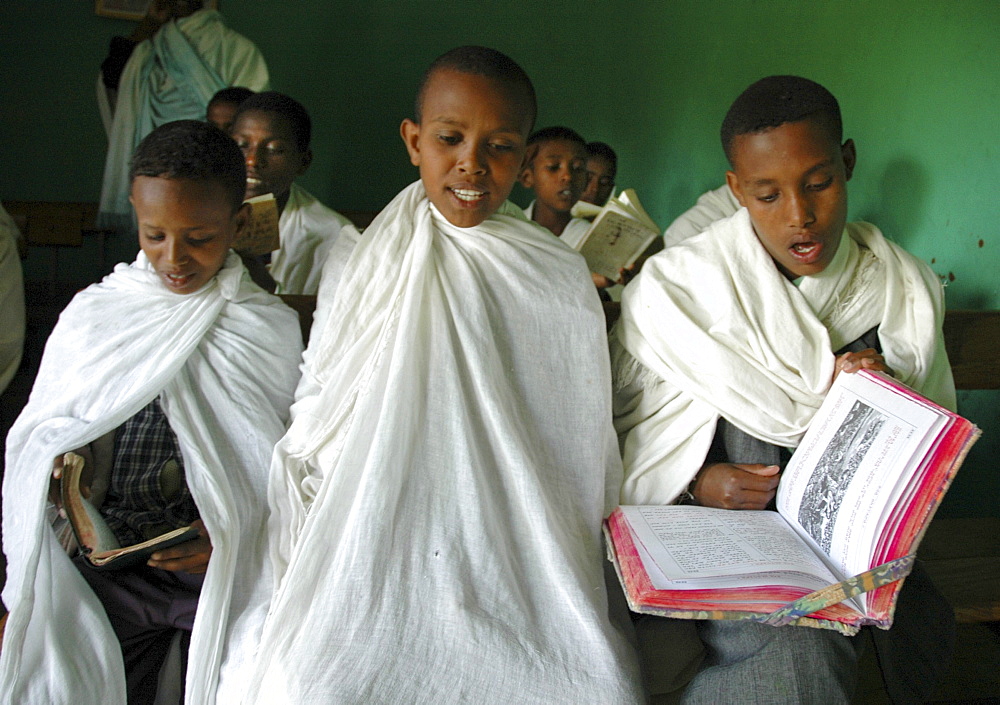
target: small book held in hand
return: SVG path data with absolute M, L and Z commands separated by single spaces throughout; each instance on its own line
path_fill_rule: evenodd
M 782 475 L 777 496 L 777 511 L 726 510 L 694 506 L 621 506 L 605 522 L 608 549 L 632 611 L 686 619 L 747 619 L 777 626 L 792 625 L 826 628 L 854 635 L 862 625 L 890 628 L 900 585 L 911 570 L 919 542 L 970 446 L 981 435 L 978 428 L 966 419 L 931 402 L 894 379 L 877 372 L 840 373 Z
M 630 267 L 660 233 L 659 228 L 642 207 L 634 190 L 626 189 L 619 196 L 610 198 L 603 208 L 579 202 L 574 207 L 574 214 L 585 219 L 593 218 L 591 226 L 577 243 L 567 242 L 583 255 L 591 271 L 602 275 L 613 281 L 619 279 L 619 269 Z
M 197 538 L 198 529 L 188 526 L 173 530 L 141 543 L 123 547 L 96 507 L 80 492 L 80 480 L 85 464 L 84 457 L 70 451 L 63 456 L 63 471 L 61 483 L 61 496 L 64 510 L 82 553 L 96 569 L 118 569 L 146 562 L 151 554 L 159 550 Z
M 252 257 L 262 256 L 280 248 L 279 215 L 276 201 L 274 194 L 268 193 L 244 201 L 251 207 L 250 224 L 245 233 L 233 242 L 232 247 L 237 253 Z

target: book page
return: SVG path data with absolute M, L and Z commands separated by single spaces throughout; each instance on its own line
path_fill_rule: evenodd
M 280 248 L 279 217 L 276 200 L 273 194 L 265 194 L 245 201 L 251 208 L 251 217 L 250 224 L 245 233 L 233 242 L 232 249 L 238 253 L 250 256 L 262 256 Z
M 798 531 L 809 537 L 846 576 L 853 576 L 871 568 L 872 555 L 883 529 L 934 439 L 947 420 L 934 409 L 886 388 L 864 374 L 840 374 L 783 474 L 778 495 L 777 508 Z
M 751 585 L 799 584 L 782 581 L 774 572 L 786 572 L 813 575 L 804 587 L 815 589 L 840 581 L 807 544 L 790 529 L 777 512 L 724 510 L 692 506 L 621 506 L 622 511 L 640 545 L 673 589 L 684 589 L 678 584 L 689 583 L 688 589 L 711 587 L 735 587 Z M 706 584 L 694 583 L 703 578 L 725 578 L 725 581 L 713 580 Z M 772 574 L 748 578 L 752 573 Z
M 620 269 L 629 266 L 648 246 L 658 233 L 639 222 L 613 210 L 605 210 L 595 221 L 577 248 L 586 260 L 590 271 L 600 274 L 614 281 L 618 279 Z

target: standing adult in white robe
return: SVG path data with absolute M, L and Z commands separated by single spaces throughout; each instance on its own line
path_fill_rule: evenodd
M 237 703 L 250 677 L 250 658 L 268 607 L 271 584 L 265 525 L 267 470 L 274 442 L 283 434 L 297 376 L 302 342 L 296 315 L 277 299 L 250 282 L 238 257 L 232 252 L 217 276 L 196 293 L 180 296 L 166 289 L 141 252 L 133 265 L 119 264 L 111 275 L 77 295 L 63 313 L 48 342 L 31 399 L 9 435 L 3 491 L 3 540 L 8 563 L 3 602 L 10 611 L 0 659 L 0 697 L 4 703 L 107 704 L 125 702 L 125 680 L 121 649 L 104 608 L 57 541 L 51 527 L 47 499 L 54 457 L 89 443 L 120 426 L 157 396 L 183 452 L 186 481 L 214 545 L 192 631 L 186 685 L 186 703 Z
M 169 20 L 149 39 L 136 46 L 123 71 L 113 109 L 98 78 L 98 99 L 102 113 L 110 125 L 108 150 L 105 163 L 98 221 L 102 227 L 131 229 L 132 215 L 128 200 L 130 183 L 128 173 L 129 160 L 139 142 L 157 126 L 180 119 L 204 120 L 208 102 L 218 90 L 232 85 L 244 86 L 255 91 L 265 90 L 269 83 L 268 71 L 262 55 L 252 42 L 224 25 L 222 17 L 217 11 L 204 9 L 185 17 Z
M 421 182 L 404 189 L 359 238 L 348 230 L 341 242 L 358 241 L 346 265 L 334 257 L 328 260 L 290 430 L 276 447 L 272 475 L 272 546 L 280 579 L 263 634 L 248 702 L 274 704 L 491 702 L 496 703 L 627 703 L 641 699 L 635 655 L 609 619 L 602 565 L 601 520 L 617 500 L 621 468 L 610 420 L 610 387 L 603 317 L 581 257 L 534 224 L 509 202 L 479 226 L 464 229 L 453 226 L 430 205 Z
M 328 254 L 343 227 L 352 223 L 349 219 L 326 206 L 296 183 L 292 183 L 287 201 L 279 219 L 280 248 L 272 253 L 269 272 L 277 285 L 276 294 L 317 295 L 321 274 Z

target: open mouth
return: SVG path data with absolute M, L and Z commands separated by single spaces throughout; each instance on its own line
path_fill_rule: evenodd
M 194 274 L 175 274 L 164 272 L 163 271 L 162 276 L 169 286 L 176 288 L 181 288 L 188 284 L 194 276 Z
M 815 262 L 819 257 L 822 251 L 822 244 L 818 242 L 805 242 L 797 243 L 789 247 L 789 251 L 792 257 L 801 262 L 806 264 Z
M 468 203 L 474 203 L 486 197 L 486 192 L 471 189 L 459 188 L 451 188 L 450 191 L 461 201 Z

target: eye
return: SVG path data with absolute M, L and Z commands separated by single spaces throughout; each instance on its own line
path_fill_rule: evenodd
M 514 150 L 514 145 L 509 144 L 505 143 L 490 143 L 489 146 L 493 151 L 500 152 L 510 152 Z
M 164 240 L 164 234 L 157 232 L 153 232 L 151 233 L 147 232 L 142 236 L 147 240 L 153 242 L 160 242 Z
M 452 146 L 459 144 L 461 142 L 461 138 L 459 135 L 451 134 L 439 134 L 437 139 L 447 145 Z
M 806 187 L 810 190 L 815 191 L 820 191 L 824 190 L 832 185 L 833 180 L 833 176 L 829 176 L 824 182 L 810 184 Z
M 776 193 L 772 193 L 756 197 L 757 200 L 766 203 L 771 203 L 777 200 L 778 194 Z
M 207 235 L 205 236 L 189 236 L 187 239 L 188 244 L 195 247 L 201 246 L 209 243 L 216 237 L 213 235 Z

